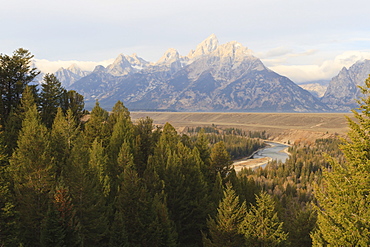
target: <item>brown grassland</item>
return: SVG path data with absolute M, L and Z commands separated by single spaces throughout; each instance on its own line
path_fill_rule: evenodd
M 213 124 L 220 128 L 227 128 L 232 127 L 252 131 L 261 131 L 265 130 L 270 136 L 271 140 L 285 143 L 302 142 L 311 142 L 319 138 L 327 138 L 336 135 L 345 135 L 348 130 L 347 120 L 344 116 L 352 116 L 352 113 L 224 113 L 213 112 L 211 113 L 197 112 L 193 113 L 187 112 L 131 112 L 131 116 L 134 121 L 140 118 L 148 116 L 153 119 L 155 125 L 162 125 L 168 122 L 176 128 L 181 133 L 186 127 L 209 126 Z

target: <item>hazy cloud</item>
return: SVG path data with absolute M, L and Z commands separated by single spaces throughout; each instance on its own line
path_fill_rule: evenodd
M 316 65 L 282 65 L 270 66 L 270 70 L 271 69 L 280 74 L 288 77 L 295 82 L 300 83 L 298 82 L 312 81 L 317 80 L 330 79 L 338 74 L 340 70 L 344 67 L 348 68 L 358 61 L 366 59 L 370 59 L 370 52 L 366 51 L 347 51 L 337 56 L 332 60 L 326 60 L 320 64 Z
M 311 73 L 322 71 L 325 61 L 333 61 L 339 56 L 347 51 L 370 51 L 370 16 L 368 12 L 370 0 L 354 0 L 350 2 L 342 0 L 317 0 L 305 1 L 282 0 L 278 2 L 274 0 L 247 1 L 241 0 L 192 0 L 184 1 L 162 0 L 57 0 L 53 1 L 43 0 L 11 0 L 2 5 L 0 19 L 0 26 L 3 35 L 0 36 L 1 53 L 10 54 L 19 47 L 28 48 L 37 59 L 53 61 L 53 68 L 58 67 L 66 61 L 95 61 L 93 62 L 81 62 L 89 68 L 101 61 L 117 57 L 119 53 L 129 54 L 136 53 L 145 60 L 156 61 L 161 57 L 164 51 L 171 47 L 178 50 L 184 56 L 200 42 L 214 32 L 221 43 L 236 40 L 249 48 L 269 66 L 285 71 L 297 68 L 299 72 L 289 73 L 308 77 L 314 77 Z M 354 57 L 346 56 L 345 60 L 351 61 L 359 56 L 354 54 Z M 331 70 L 336 63 L 332 62 L 327 70 Z M 325 73 L 315 76 L 320 77 L 331 73 Z M 44 62 L 39 66 L 46 66 Z
M 34 59 L 34 62 L 37 69 L 45 73 L 53 73 L 57 71 L 59 69 L 63 67 L 63 68 L 67 68 L 74 64 L 76 64 L 83 70 L 87 71 L 91 71 L 98 65 L 102 65 L 105 67 L 110 64 L 114 61 L 113 59 L 101 61 L 100 62 L 84 61 L 70 60 L 72 61 L 60 61 L 62 60 L 55 61 L 51 61 L 44 59 Z

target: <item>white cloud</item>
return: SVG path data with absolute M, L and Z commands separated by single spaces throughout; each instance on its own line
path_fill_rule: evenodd
M 333 77 L 336 76 L 343 67 L 347 67 L 348 68 L 353 65 L 357 61 L 366 59 L 370 59 L 370 52 L 366 51 L 348 51 L 336 56 L 333 60 L 326 60 L 320 64 L 316 65 L 290 65 L 276 64 L 278 63 L 277 59 L 272 61 L 275 65 L 268 67 L 276 72 L 280 74 L 288 77 L 295 82 L 299 83 L 300 82 L 310 81 L 317 80 L 329 80 Z M 266 61 L 270 63 L 271 61 Z
M 52 73 L 56 72 L 59 68 L 67 68 L 73 64 L 77 64 L 81 69 L 87 71 L 91 71 L 98 65 L 102 65 L 105 67 L 112 63 L 113 63 L 113 59 L 106 60 L 98 62 L 88 61 L 75 61 L 77 60 L 63 61 L 60 60 L 56 61 L 51 61 L 44 59 L 34 59 L 35 65 L 37 69 L 45 73 Z

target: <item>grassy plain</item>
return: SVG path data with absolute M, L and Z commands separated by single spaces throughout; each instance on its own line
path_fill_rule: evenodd
M 313 141 L 318 138 L 324 138 L 339 134 L 344 136 L 348 130 L 347 120 L 344 116 L 352 116 L 352 113 L 218 113 L 214 112 L 210 113 L 198 112 L 193 113 L 185 112 L 131 112 L 131 116 L 134 121 L 140 118 L 148 116 L 154 120 L 154 124 L 158 125 L 162 125 L 168 122 L 178 129 L 179 133 L 183 131 L 185 127 L 208 126 L 213 124 L 220 128 L 224 128 L 233 127 L 253 131 L 261 131 L 265 130 L 271 136 L 271 140 L 282 142 Z

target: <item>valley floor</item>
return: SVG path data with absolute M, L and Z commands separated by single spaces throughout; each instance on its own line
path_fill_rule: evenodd
M 335 135 L 343 135 L 347 133 L 348 129 L 348 125 L 345 116 L 352 116 L 352 113 L 218 113 L 214 112 L 210 113 L 198 112 L 194 113 L 184 112 L 131 112 L 131 116 L 134 121 L 140 118 L 148 116 L 154 120 L 154 124 L 158 125 L 162 125 L 168 122 L 181 132 L 187 127 L 205 126 L 209 126 L 213 124 L 219 127 L 224 128 L 233 127 L 253 131 L 261 131 L 265 130 L 270 136 L 271 140 L 283 143 L 306 142 L 312 142 L 319 138 L 326 138 Z

